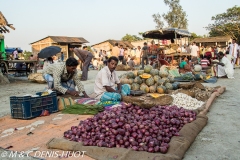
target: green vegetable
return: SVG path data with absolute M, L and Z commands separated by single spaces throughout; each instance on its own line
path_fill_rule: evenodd
M 62 109 L 62 113 L 68 114 L 72 114 L 87 115 L 94 115 L 100 112 L 104 111 L 104 107 L 101 105 L 95 105 L 79 104 L 73 104 L 75 105 L 66 106 L 68 107 L 63 110 Z

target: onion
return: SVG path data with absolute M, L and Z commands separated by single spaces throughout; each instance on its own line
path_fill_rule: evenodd
M 89 146 L 110 147 L 108 148 L 116 147 L 131 148 L 137 151 L 157 152 L 166 153 L 169 146 L 168 144 L 173 136 L 179 136 L 179 132 L 185 124 L 190 123 L 196 119 L 196 113 L 192 111 L 189 111 L 183 108 L 179 108 L 176 106 L 159 106 L 153 107 L 149 109 L 141 109 L 140 107 L 129 104 L 122 104 L 122 106 L 101 112 L 97 114 L 93 117 L 79 122 L 79 126 L 72 126 L 69 131 L 64 132 L 64 138 L 74 141 L 83 143 L 83 145 Z

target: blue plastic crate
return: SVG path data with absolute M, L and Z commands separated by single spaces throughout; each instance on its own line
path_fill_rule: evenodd
M 19 97 L 14 96 L 10 97 L 10 102 L 11 114 L 12 118 L 21 119 L 29 119 L 34 118 L 40 116 L 43 110 L 47 110 L 51 113 L 57 112 L 58 110 L 57 96 L 56 92 L 52 92 L 50 95 L 42 96 L 41 97 L 42 92 L 39 92 L 35 94 L 40 96 L 38 97 L 33 97 L 29 96 Z

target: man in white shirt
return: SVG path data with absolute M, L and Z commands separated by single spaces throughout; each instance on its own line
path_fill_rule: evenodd
M 117 65 L 119 60 L 118 59 L 117 57 L 113 56 L 108 59 L 108 61 L 107 66 L 106 66 L 99 71 L 96 77 L 94 87 L 95 98 L 98 99 L 100 99 L 102 101 L 121 101 L 121 95 L 129 95 L 130 93 L 130 86 L 126 84 L 122 85 L 121 84 L 119 79 L 115 71 Z M 116 87 L 117 84 L 117 89 Z
M 193 44 L 190 49 L 191 49 L 191 53 L 190 53 L 192 57 L 192 58 L 197 57 L 199 57 L 199 50 L 198 45 L 197 47 L 195 42 L 193 42 Z
M 220 59 L 220 63 L 218 63 L 218 77 L 226 78 L 230 78 L 231 79 L 235 77 L 233 77 L 234 73 L 233 66 L 231 62 L 228 58 L 224 56 L 223 52 L 219 52 L 218 54 Z
M 118 56 L 120 62 L 123 62 L 124 58 L 124 50 L 122 45 L 120 45 L 120 52 Z
M 229 50 L 229 54 L 233 56 L 234 60 L 233 58 L 233 68 L 235 68 L 236 59 L 238 58 L 239 54 L 239 47 L 237 43 L 236 44 L 236 39 L 234 39 L 232 40 L 232 44 L 230 44 L 229 48 L 230 46 Z
M 14 59 L 18 58 L 18 49 L 17 47 L 13 53 L 13 55 Z
M 135 52 L 136 56 L 136 64 L 139 65 L 140 65 L 140 61 L 141 51 L 141 47 L 139 45 L 136 50 L 136 54 Z

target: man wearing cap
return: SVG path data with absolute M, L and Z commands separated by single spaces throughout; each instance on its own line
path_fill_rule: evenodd
M 81 81 L 86 81 L 88 78 L 88 69 L 89 65 L 92 60 L 93 56 L 93 54 L 87 50 L 83 50 L 76 48 L 72 47 L 74 46 L 69 46 L 69 50 L 75 53 L 76 55 L 83 64 L 82 70 L 82 74 Z

